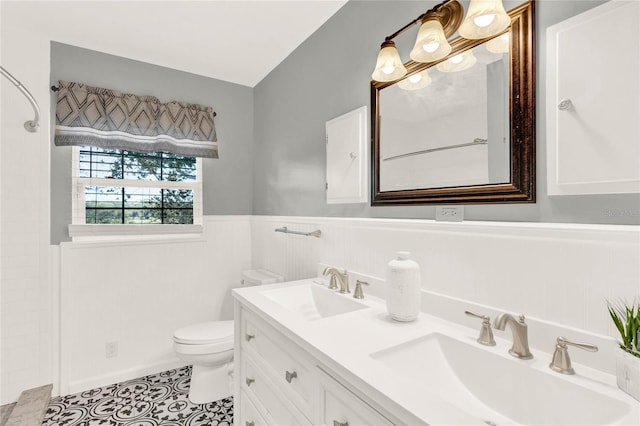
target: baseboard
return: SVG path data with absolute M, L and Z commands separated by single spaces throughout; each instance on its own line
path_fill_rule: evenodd
M 109 374 L 87 378 L 82 380 L 73 381 L 68 384 L 65 395 L 73 394 L 96 388 L 134 379 L 148 375 L 157 373 L 168 370 L 175 369 L 185 366 L 185 362 L 175 358 L 144 366 L 138 366 L 131 368 L 117 371 Z M 60 393 L 64 392 L 63 388 Z

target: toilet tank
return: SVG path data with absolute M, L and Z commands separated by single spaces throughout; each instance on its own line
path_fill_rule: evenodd
M 241 276 L 241 286 L 251 286 L 260 285 L 271 284 L 285 281 L 283 276 L 268 270 L 264 269 L 258 269 L 254 270 L 248 270 L 242 271 Z

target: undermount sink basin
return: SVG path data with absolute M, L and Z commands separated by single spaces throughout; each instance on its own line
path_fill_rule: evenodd
M 503 357 L 477 344 L 473 339 L 467 343 L 438 333 L 434 333 L 372 354 L 371 357 L 383 364 L 397 375 L 429 385 L 433 384 L 434 392 L 466 412 L 492 425 L 514 424 L 531 425 L 602 425 L 614 423 L 628 414 L 632 407 L 622 401 L 579 385 L 551 371 L 544 372 L 532 367 L 530 362 Z
M 351 312 L 362 309 L 368 308 L 368 306 L 348 297 L 315 283 L 307 283 L 298 285 L 261 292 L 264 296 L 283 307 L 309 321 Z

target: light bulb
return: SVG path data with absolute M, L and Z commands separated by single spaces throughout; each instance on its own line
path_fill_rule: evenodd
M 423 48 L 425 52 L 432 53 L 434 52 L 439 48 L 440 44 L 439 42 L 432 42 L 424 44 L 423 44 L 422 48 Z
M 428 86 L 432 81 L 426 69 L 422 71 L 414 74 L 398 82 L 397 85 L 400 89 L 407 90 L 419 90 L 424 88 Z
M 436 61 L 445 57 L 450 53 L 451 47 L 447 41 L 442 25 L 436 16 L 428 16 L 421 25 L 416 39 L 416 43 L 410 53 L 410 57 L 413 61 L 425 63 Z
M 496 53 L 508 53 L 510 48 L 510 37 L 509 33 L 505 33 L 488 41 L 486 44 L 486 47 L 489 52 Z
M 437 64 L 436 67 L 439 71 L 444 72 L 453 72 L 462 71 L 472 67 L 477 61 L 476 57 L 474 55 L 472 50 L 468 50 L 454 56 L 443 62 Z
M 488 14 L 486 15 L 479 16 L 473 18 L 474 23 L 479 27 L 483 28 L 486 27 L 492 23 L 495 19 L 496 15 L 494 14 Z
M 393 73 L 395 71 L 396 67 L 392 65 L 387 65 L 383 67 L 382 66 L 381 70 L 384 74 L 388 75 Z
M 511 24 L 511 18 L 505 11 L 501 0 L 471 0 L 465 17 L 458 30 L 460 36 L 467 39 L 480 39 L 489 38 L 501 33 Z
M 376 66 L 372 75 L 372 79 L 379 82 L 390 82 L 402 78 L 406 73 L 406 69 L 402 63 L 398 52 L 393 41 L 389 40 L 383 42 L 377 58 Z
M 450 61 L 454 64 L 458 64 L 464 60 L 462 59 L 464 59 L 462 54 L 458 54 L 448 60 Z

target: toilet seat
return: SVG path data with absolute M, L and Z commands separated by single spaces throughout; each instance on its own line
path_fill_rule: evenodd
M 174 341 L 176 348 L 180 348 L 180 353 L 212 353 L 225 351 L 233 349 L 234 334 L 234 321 L 210 321 L 191 325 L 179 329 L 174 332 Z

